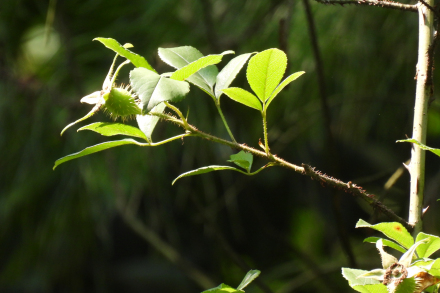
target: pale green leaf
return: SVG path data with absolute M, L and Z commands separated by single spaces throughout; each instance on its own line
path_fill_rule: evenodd
M 430 151 L 438 156 L 440 156 L 440 149 L 432 148 L 425 145 L 421 143 L 415 139 L 407 139 L 403 140 L 399 140 L 395 142 L 407 142 L 414 143 L 420 147 L 421 149 Z
M 393 282 L 387 285 L 388 291 L 391 293 L 414 293 L 416 289 L 416 282 L 414 278 L 405 278 L 401 283 L 396 286 L 394 286 Z
M 423 243 L 427 243 L 428 241 L 428 239 L 423 239 L 417 242 L 408 249 L 408 251 L 403 254 L 399 261 L 399 263 L 405 266 L 405 267 L 409 267 L 413 259 L 417 247 Z
M 383 281 L 384 277 L 384 275 L 386 271 L 385 269 L 375 269 L 368 272 L 357 277 L 358 278 L 371 278 L 379 281 Z
M 432 263 L 430 268 L 427 272 L 433 276 L 440 278 L 440 258 L 438 258 Z
M 215 89 L 215 96 L 218 100 L 223 93 L 222 90 L 228 88 L 246 62 L 253 53 L 243 54 L 238 56 L 234 58 L 221 70 L 217 76 L 216 80 Z
M 253 156 L 251 153 L 247 153 L 243 151 L 240 151 L 239 153 L 231 155 L 230 157 L 230 161 L 229 159 L 228 162 L 232 162 L 239 166 L 243 168 L 249 173 L 252 166 L 253 160 Z
M 248 174 L 241 170 L 234 167 L 227 166 L 223 166 L 213 165 L 211 166 L 203 167 L 190 171 L 184 173 L 178 176 L 172 183 L 172 185 L 179 179 L 185 177 L 191 176 L 198 175 L 211 172 L 213 171 L 224 170 L 232 170 L 237 171 L 244 174 L 248 175 Z
M 151 115 L 145 114 L 147 115 L 137 115 L 136 118 L 139 128 L 145 135 L 147 139 L 147 141 L 151 142 L 152 140 L 151 136 L 154 129 L 156 125 L 159 120 L 159 117 Z M 163 113 L 166 107 L 165 103 L 160 103 L 151 110 L 150 113 Z
M 239 290 L 236 289 L 229 286 L 225 284 L 222 284 L 214 288 L 203 291 L 202 293 L 243 293 L 243 291 Z
M 259 99 L 264 103 L 271 95 L 280 82 L 283 76 L 287 66 L 287 58 L 285 53 L 278 49 L 268 49 L 253 56 L 250 60 L 247 69 L 247 79 L 252 89 L 256 94 Z
M 383 246 L 381 238 L 380 240 L 376 242 L 376 247 L 379 251 L 381 257 L 382 267 L 385 269 L 389 268 L 392 265 L 398 262 L 397 258 L 396 258 L 393 256 L 384 251 Z
M 230 98 L 249 107 L 253 108 L 257 110 L 262 111 L 262 106 L 260 100 L 251 93 L 245 90 L 240 88 L 232 87 L 233 88 L 224 89 L 223 92 Z
M 65 162 L 85 156 L 117 146 L 131 144 L 135 144 L 141 146 L 145 146 L 149 144 L 144 144 L 136 141 L 132 139 L 124 139 L 122 140 L 112 141 L 106 142 L 92 146 L 88 147 L 81 151 L 64 157 L 57 160 L 56 160 L 55 164 L 53 168 L 54 169 L 59 165 Z
M 371 243 L 375 243 L 379 240 L 382 239 L 383 245 L 394 249 L 400 252 L 404 253 L 407 251 L 403 247 L 392 241 L 385 239 L 377 237 L 369 237 L 365 239 L 364 238 L 364 242 Z
M 360 276 L 368 272 L 369 271 L 356 269 L 346 268 L 342 268 L 342 274 L 345 279 L 348 280 L 350 286 L 352 287 L 358 285 L 368 285 L 379 284 L 380 282 L 374 279 L 370 278 L 357 278 Z
M 351 287 L 355 290 L 362 293 L 389 293 L 386 286 L 380 283 L 381 284 L 367 285 L 358 285 Z
M 416 236 L 416 241 L 419 241 L 423 239 L 428 239 L 428 242 L 424 243 L 423 243 L 417 247 L 417 253 L 420 258 L 424 258 L 428 257 L 438 250 L 440 249 L 440 237 L 439 237 L 421 232 Z
M 159 56 L 164 62 L 173 67 L 179 69 L 203 57 L 203 54 L 196 49 L 190 46 L 182 46 L 184 47 L 168 48 L 159 48 L 158 51 Z M 212 65 L 202 69 L 189 77 L 187 81 L 195 85 L 201 89 L 214 98 L 213 87 L 216 81 L 216 78 L 218 74 L 218 68 L 214 65 Z
M 131 46 L 123 46 L 118 42 L 115 40 L 111 38 L 96 38 L 93 40 L 97 40 L 103 44 L 108 48 L 131 61 L 132 64 L 137 67 L 141 67 L 146 68 L 151 71 L 156 72 L 151 66 L 145 59 L 145 58 L 135 53 L 134 53 L 126 48 Z
M 189 85 L 187 82 L 174 80 L 164 77 L 146 69 L 142 68 L 136 68 L 130 72 L 130 80 L 132 88 L 137 94 L 141 100 L 143 114 L 149 113 L 155 106 L 165 101 L 176 102 L 181 101 L 189 91 Z
M 239 286 L 238 285 L 237 290 L 242 290 L 247 286 L 255 279 L 259 276 L 261 272 L 258 270 L 250 270 L 243 279 Z
M 288 77 L 276 87 L 276 88 L 272 93 L 269 98 L 267 102 L 266 107 L 267 108 L 272 101 L 278 94 L 281 90 L 282 90 L 290 83 L 295 80 L 303 74 L 305 73 L 304 71 L 300 71 L 293 74 Z
M 401 245 L 405 248 L 409 249 L 414 243 L 414 239 L 413 238 L 406 229 L 404 226 L 399 223 L 395 222 L 381 223 L 374 225 L 368 223 L 361 219 L 356 223 L 356 228 L 363 227 L 368 227 L 376 230 L 381 232 L 391 239 L 395 241 Z
M 136 137 L 141 138 L 147 140 L 146 136 L 142 131 L 135 127 L 121 123 L 103 122 L 96 122 L 83 127 L 78 129 L 78 131 L 86 130 L 90 130 L 98 133 L 104 136 L 124 135 Z
M 202 57 L 195 61 L 179 69 L 172 74 L 170 78 L 175 80 L 179 80 L 182 81 L 187 79 L 194 74 L 200 70 L 208 66 L 216 64 L 220 62 L 225 54 L 232 54 L 235 52 L 231 51 L 226 51 L 222 53 L 214 55 L 210 55 L 203 57 Z

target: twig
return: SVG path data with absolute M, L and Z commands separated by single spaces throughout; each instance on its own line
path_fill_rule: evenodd
M 392 1 L 386 0 L 381 1 L 379 0 L 368 0 L 350 1 L 342 0 L 344 1 L 332 0 L 314 0 L 320 3 L 325 4 L 335 5 L 335 4 L 343 6 L 347 4 L 352 5 L 360 5 L 377 6 L 385 8 L 400 10 L 414 12 L 418 12 L 418 10 L 417 5 L 404 4 Z
M 303 164 L 299 166 L 286 161 L 273 154 L 267 154 L 264 152 L 248 146 L 245 144 L 240 144 L 225 140 L 215 136 L 202 132 L 192 125 L 188 123 L 188 127 L 180 120 L 170 115 L 162 113 L 150 113 L 185 129 L 187 133 L 193 136 L 197 136 L 207 140 L 225 145 L 235 149 L 242 150 L 259 157 L 265 158 L 275 164 L 292 170 L 303 175 L 309 176 L 313 179 L 319 181 L 322 186 L 327 185 L 337 189 L 342 190 L 364 200 L 374 208 L 380 211 L 391 219 L 400 223 L 411 230 L 412 228 L 405 220 L 398 216 L 391 210 L 375 198 L 374 194 L 369 194 L 359 186 L 350 182 L 346 183 L 342 181 L 321 173 L 308 165 Z

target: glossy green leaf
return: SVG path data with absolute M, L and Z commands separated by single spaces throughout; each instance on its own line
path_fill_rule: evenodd
M 147 138 L 143 132 L 137 128 L 132 126 L 120 123 L 102 122 L 96 122 L 83 127 L 77 130 L 79 131 L 84 130 L 90 130 L 98 133 L 105 136 L 124 135 L 136 137 L 141 138 L 147 140 Z
M 253 56 L 250 60 L 247 69 L 247 79 L 252 89 L 260 100 L 264 102 L 269 98 L 282 79 L 287 66 L 287 57 L 285 53 L 278 49 L 268 49 Z
M 420 147 L 421 149 L 430 151 L 438 156 L 440 156 L 440 149 L 432 148 L 425 145 L 421 143 L 415 139 L 406 139 L 404 140 L 398 140 L 395 142 L 407 142 L 414 143 Z
M 234 58 L 221 70 L 217 76 L 216 80 L 215 89 L 215 96 L 218 100 L 223 93 L 222 90 L 227 89 L 249 58 L 253 53 L 248 53 L 244 54 L 238 56 Z
M 203 57 L 202 57 L 195 61 L 179 69 L 172 74 L 170 78 L 173 79 L 182 81 L 187 79 L 194 74 L 205 67 L 219 63 L 222 59 L 224 55 L 229 54 L 234 54 L 234 51 L 225 51 L 225 52 L 215 55 L 210 55 Z
M 144 68 L 136 68 L 130 72 L 130 80 L 132 88 L 137 94 L 141 100 L 143 114 L 150 112 L 153 108 L 164 101 L 177 102 L 183 99 L 185 95 L 189 92 L 189 84 L 184 81 L 179 81 L 170 79 L 157 74 Z
M 136 118 L 139 128 L 145 135 L 147 139 L 147 141 L 151 142 L 152 140 L 151 136 L 154 129 L 156 125 L 159 120 L 159 117 L 151 115 L 145 114 L 147 115 L 137 115 Z M 150 112 L 161 113 L 163 113 L 166 107 L 165 103 L 160 103 L 151 110 Z
M 252 166 L 253 160 L 253 156 L 251 153 L 247 153 L 243 151 L 240 151 L 239 153 L 231 155 L 230 157 L 230 161 L 229 159 L 228 162 L 232 162 L 239 166 L 239 167 L 243 168 L 249 173 Z
M 223 92 L 230 98 L 249 107 L 253 108 L 257 110 L 262 111 L 262 106 L 260 100 L 251 93 L 245 90 L 240 88 L 232 87 L 233 88 L 224 89 Z
M 233 170 L 247 175 L 248 174 L 243 171 L 234 167 L 227 166 L 223 166 L 213 165 L 211 166 L 203 167 L 190 171 L 184 173 L 178 176 L 172 183 L 172 185 L 179 179 L 185 177 L 186 177 L 203 174 L 215 171 L 224 170 Z
M 356 228 L 362 227 L 366 227 L 374 229 L 381 232 L 391 239 L 402 245 L 403 247 L 408 249 L 414 244 L 414 240 L 405 227 L 399 223 L 395 222 L 381 223 L 374 225 L 372 225 L 361 219 L 356 223 Z
M 156 72 L 151 66 L 145 59 L 145 58 L 125 48 L 130 46 L 123 46 L 118 42 L 115 40 L 111 38 L 96 38 L 93 40 L 97 40 L 103 44 L 108 48 L 131 61 L 132 64 L 137 67 L 141 67 L 146 68 L 151 71 Z
M 239 286 L 238 285 L 237 290 L 242 290 L 247 286 L 255 279 L 259 276 L 261 272 L 258 270 L 250 270 L 243 279 Z
M 114 147 L 121 146 L 119 145 L 135 144 L 141 146 L 145 146 L 149 144 L 140 143 L 132 139 L 124 139 L 122 140 L 112 141 L 106 142 L 92 146 L 88 147 L 81 151 L 64 157 L 57 160 L 56 160 L 55 164 L 53 168 L 54 169 L 59 165 L 68 161 L 82 157 L 88 155 L 101 151 Z
M 243 293 L 243 291 L 239 290 L 236 289 L 229 286 L 225 284 L 222 284 L 214 288 L 203 291 L 202 293 Z
M 272 93 L 269 98 L 266 104 L 266 109 L 269 105 L 278 94 L 281 90 L 282 90 L 290 83 L 295 80 L 306 72 L 302 71 L 301 71 L 293 74 L 288 77 L 276 87 L 276 88 Z
M 387 246 L 396 250 L 400 252 L 404 253 L 407 251 L 403 247 L 396 243 L 392 241 L 385 239 L 377 237 L 369 237 L 365 239 L 364 238 L 364 242 L 371 243 L 375 243 L 379 240 L 382 239 L 382 242 L 384 246 Z
M 190 46 L 182 46 L 184 47 L 168 48 L 159 48 L 158 51 L 159 56 L 164 62 L 173 67 L 179 69 L 203 57 L 202 53 L 196 49 Z M 218 74 L 218 68 L 214 65 L 212 65 L 202 69 L 191 76 L 186 80 L 195 85 L 207 93 L 214 98 L 213 87 L 216 81 L 216 78 Z

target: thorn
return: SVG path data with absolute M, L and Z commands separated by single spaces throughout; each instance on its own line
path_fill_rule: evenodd
M 405 168 L 406 168 L 409 173 L 410 171 L 410 164 L 411 164 L 410 162 L 407 166 L 405 163 L 402 163 Z
M 426 206 L 428 207 L 422 209 L 422 218 L 424 215 L 428 210 L 430 206 Z
M 265 150 L 265 147 L 261 140 L 261 138 L 260 138 L 258 143 L 260 147 L 264 150 Z

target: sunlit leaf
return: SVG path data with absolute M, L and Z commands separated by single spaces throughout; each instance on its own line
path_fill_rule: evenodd
M 389 284 L 387 286 L 389 292 L 398 293 L 414 293 L 416 289 L 416 282 L 414 278 L 405 278 L 401 283 L 397 285 L 397 287 L 394 286 L 393 282 L 392 282 Z
M 225 284 L 222 284 L 214 288 L 203 291 L 202 293 L 243 293 L 243 291 L 239 290 L 236 289 L 229 286 Z
M 243 279 L 239 286 L 238 285 L 237 290 L 242 290 L 247 286 L 255 279 L 259 276 L 261 272 L 258 270 L 250 270 Z
M 215 89 L 215 96 L 218 100 L 223 93 L 222 90 L 228 88 L 246 62 L 253 53 L 243 54 L 238 56 L 234 58 L 221 70 L 217 76 L 216 80 Z
M 365 239 L 364 238 L 364 242 L 372 243 L 376 243 L 378 240 L 382 239 L 382 242 L 384 246 L 387 246 L 392 248 L 400 252 L 404 253 L 407 251 L 403 247 L 392 241 L 385 239 L 377 237 L 369 237 Z
M 186 172 L 178 176 L 172 183 L 172 185 L 179 179 L 185 177 L 203 174 L 215 171 L 224 170 L 233 170 L 247 175 L 248 174 L 243 171 L 234 167 L 227 166 L 223 166 L 213 165 L 212 166 L 208 166 L 199 168 L 191 171 Z
M 230 98 L 249 107 L 253 108 L 257 110 L 262 111 L 262 106 L 260 100 L 251 93 L 245 90 L 240 88 L 232 87 L 233 88 L 228 88 L 223 90 L 224 93 Z
M 231 159 L 227 161 L 229 162 L 233 162 L 240 167 L 244 168 L 249 173 L 252 166 L 253 159 L 253 155 L 251 153 L 247 153 L 243 151 L 240 151 L 239 153 L 231 155 L 230 158 Z
M 79 131 L 84 130 L 90 130 L 98 133 L 105 136 L 124 135 L 136 137 L 141 138 L 147 140 L 147 138 L 143 132 L 137 128 L 132 126 L 120 123 L 102 122 L 96 122 L 83 127 L 77 130 Z
M 361 219 L 356 223 L 356 228 L 363 227 L 368 227 L 376 230 L 381 232 L 391 239 L 402 245 L 404 247 L 408 249 L 414 244 L 414 240 L 405 227 L 399 223 L 395 222 L 381 223 L 374 225 L 372 225 Z
M 396 258 L 393 256 L 384 251 L 383 247 L 382 240 L 380 240 L 376 242 L 376 248 L 377 248 L 379 252 L 381 257 L 382 267 L 385 269 L 387 269 L 392 265 L 398 262 L 397 258 Z
M 145 114 L 147 115 L 137 115 L 136 118 L 138 125 L 140 129 L 145 135 L 147 137 L 147 141 L 151 142 L 152 140 L 151 136 L 154 129 L 156 125 L 159 120 L 159 117 L 151 115 Z M 149 112 L 162 113 L 166 107 L 165 103 L 160 103 Z
M 381 284 L 367 285 L 358 285 L 351 287 L 355 290 L 362 293 L 389 293 L 386 286 L 380 283 Z
M 357 278 L 360 276 L 368 272 L 369 271 L 356 269 L 346 268 L 342 268 L 342 274 L 345 279 L 348 280 L 350 286 L 352 287 L 358 285 L 368 285 L 379 284 L 379 281 L 371 278 Z
M 179 69 L 203 57 L 202 53 L 196 49 L 190 46 L 182 46 L 184 47 L 168 48 L 159 48 L 158 51 L 159 57 L 166 63 L 174 68 Z M 191 76 L 186 80 L 192 83 L 201 89 L 214 98 L 213 87 L 216 81 L 216 78 L 218 74 L 218 68 L 214 65 L 212 65 L 202 69 Z
M 407 142 L 414 143 L 420 147 L 421 149 L 430 151 L 438 156 L 440 156 L 440 149 L 432 148 L 425 145 L 421 143 L 415 139 L 406 139 L 404 140 L 398 140 L 395 142 Z
M 409 267 L 412 261 L 417 247 L 423 243 L 429 242 L 427 241 L 429 240 L 425 238 L 417 242 L 408 249 L 408 251 L 403 254 L 399 260 L 399 263 L 405 266 L 405 267 Z
M 148 145 L 136 141 L 132 139 L 124 139 L 122 140 L 112 141 L 106 142 L 92 146 L 88 147 L 81 151 L 64 157 L 57 160 L 56 160 L 55 164 L 53 168 L 54 169 L 59 165 L 65 162 L 82 157 L 88 155 L 101 151 L 114 147 L 120 146 L 121 145 L 134 144 L 142 146 Z
M 202 57 L 195 61 L 179 69 L 172 74 L 170 78 L 173 79 L 182 81 L 187 79 L 194 74 L 200 70 L 210 65 L 213 65 L 219 63 L 222 59 L 225 54 L 232 54 L 235 52 L 231 51 L 225 51 L 225 52 L 215 55 L 210 55 L 203 57 Z
M 290 83 L 305 73 L 304 71 L 300 71 L 293 74 L 288 77 L 276 87 L 276 88 L 272 93 L 269 98 L 266 104 L 266 109 L 272 101 L 278 94 L 282 89 L 283 89 Z
M 141 67 L 146 68 L 151 71 L 156 72 L 151 66 L 145 59 L 145 58 L 135 53 L 134 53 L 127 49 L 127 48 L 131 46 L 123 46 L 118 42 L 115 40 L 111 38 L 97 38 L 93 39 L 96 40 L 100 42 L 106 46 L 108 48 L 131 61 L 132 64 L 137 67 Z
M 383 281 L 386 270 L 382 269 L 375 269 L 368 272 L 357 277 L 358 278 L 371 278 L 379 281 Z
M 247 79 L 252 89 L 260 100 L 264 102 L 269 98 L 282 79 L 287 66 L 287 58 L 285 53 L 278 49 L 268 49 L 253 56 L 250 60 L 247 69 Z
M 138 95 L 141 100 L 143 114 L 150 112 L 155 106 L 165 101 L 176 102 L 181 101 L 189 91 L 189 84 L 184 81 L 179 81 L 170 79 L 157 74 L 144 68 L 136 68 L 130 72 L 130 80 L 132 88 Z

